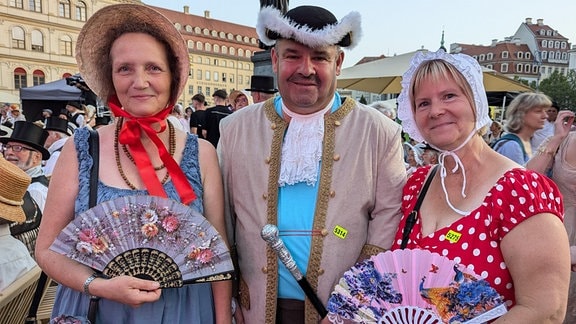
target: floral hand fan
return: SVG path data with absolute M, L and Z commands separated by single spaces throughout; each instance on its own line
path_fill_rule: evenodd
M 384 252 L 356 264 L 343 275 L 328 301 L 328 319 L 334 323 L 352 322 L 398 324 L 408 323 L 421 324 L 446 323 L 483 323 L 503 315 L 507 311 L 503 299 L 489 284 L 486 280 L 482 279 L 471 270 L 447 258 L 426 250 L 410 250 L 406 249 Z
M 101 203 L 90 209 L 77 215 L 73 221 L 64 228 L 52 244 L 50 249 L 97 270 L 109 278 L 126 275 L 157 281 L 162 288 L 180 287 L 184 284 L 215 281 L 231 279 L 233 267 L 229 251 L 217 230 L 199 213 L 189 207 L 171 199 L 151 196 L 127 196 Z

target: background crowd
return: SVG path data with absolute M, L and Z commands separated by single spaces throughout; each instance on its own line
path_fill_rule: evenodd
M 273 77 L 253 75 L 250 88 L 228 92 L 221 88 L 211 94 L 214 105 L 209 107 L 204 94 L 195 94 L 188 108 L 177 102 L 189 70 L 187 48 L 178 31 L 164 16 L 146 6 L 125 4 L 106 7 L 94 14 L 82 29 L 77 46 L 79 69 L 93 92 L 106 100 L 110 116 L 98 114 L 93 106 L 69 101 L 62 112 L 45 107 L 40 121 L 28 121 L 17 104 L 4 104 L 0 111 L 0 239 L 9 242 L 15 262 L 0 262 L 0 291 L 38 263 L 45 273 L 60 284 L 52 315 L 86 316 L 91 295 L 100 297 L 96 322 L 151 323 L 211 322 L 222 323 L 318 323 L 318 310 L 287 269 L 259 236 L 264 224 L 277 224 L 294 259 L 321 301 L 326 302 L 342 274 L 359 260 L 383 251 L 409 247 L 429 250 L 468 265 L 485 278 L 505 299 L 508 311 L 500 320 L 521 323 L 576 323 L 576 142 L 573 107 L 559 107 L 553 99 L 539 92 L 519 94 L 507 107 L 504 121 L 490 119 L 479 63 L 464 54 L 451 55 L 442 51 L 416 54 L 404 76 L 398 102 L 383 101 L 367 106 L 338 94 L 335 83 L 345 57 L 343 48 L 352 49 L 361 36 L 359 14 L 352 12 L 340 21 L 324 7 L 304 6 L 284 12 L 272 7 L 262 8 L 257 27 L 260 40 L 269 47 L 278 88 Z M 95 158 L 100 160 L 97 202 L 137 193 L 171 197 L 202 213 L 220 231 L 237 257 L 237 278 L 232 282 L 192 285 L 176 289 L 160 289 L 156 283 L 132 277 L 102 278 L 93 270 L 48 249 L 58 234 L 79 213 L 88 210 L 89 174 Z M 88 155 L 89 130 L 97 130 L 100 146 L 99 156 Z M 419 213 L 411 213 L 420 195 L 423 199 Z M 462 240 L 448 241 L 448 233 L 462 234 Z M 422 189 L 429 177 L 431 186 Z M 134 97 L 148 97 L 143 103 Z M 10 186 L 26 190 L 6 190 Z

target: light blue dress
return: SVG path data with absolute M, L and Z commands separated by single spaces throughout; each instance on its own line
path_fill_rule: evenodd
M 174 324 L 181 323 L 214 323 L 213 301 L 210 283 L 186 285 L 182 288 L 163 289 L 160 299 L 153 303 L 147 303 L 137 308 L 101 298 L 99 304 L 99 308 L 96 323 L 132 323 L 136 324 L 149 323 L 153 324 L 164 323 Z M 86 128 L 80 128 L 75 131 L 74 140 L 79 162 L 79 193 L 75 203 L 75 214 L 80 213 L 88 209 L 89 184 L 89 171 L 93 162 L 88 150 L 88 141 L 89 133 Z M 196 135 L 188 135 L 184 151 L 183 160 L 180 165 L 198 197 L 190 206 L 203 214 L 202 196 L 203 192 L 198 159 L 198 140 Z M 86 317 L 89 303 L 89 297 L 80 292 L 61 285 L 58 289 L 53 310 L 52 317 L 64 314 Z M 121 189 L 108 186 L 98 181 L 98 203 L 123 196 L 134 195 L 147 195 L 147 190 L 139 190 Z M 172 181 L 168 181 L 163 187 L 171 199 L 180 200 Z

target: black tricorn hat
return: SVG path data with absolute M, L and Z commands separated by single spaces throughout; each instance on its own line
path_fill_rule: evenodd
M 46 130 L 58 131 L 67 135 L 72 135 L 68 127 L 68 121 L 57 116 L 54 116 L 50 117 L 46 120 L 46 124 L 44 128 Z
M 13 131 L 10 137 L 4 137 L 0 138 L 0 143 L 5 144 L 9 142 L 17 142 L 25 144 L 40 152 L 43 160 L 47 160 L 50 156 L 49 152 L 44 146 L 46 140 L 49 134 L 46 130 L 39 126 L 31 122 L 27 121 L 16 121 L 14 125 Z
M 321 7 L 313 6 L 301 6 L 294 8 L 283 14 L 276 8 L 269 6 L 261 9 L 256 26 L 256 30 L 260 40 L 267 46 L 273 46 L 278 39 L 291 39 L 312 48 L 316 48 L 333 45 L 337 45 L 351 49 L 356 46 L 359 41 L 361 34 L 361 20 L 359 12 L 352 12 L 347 15 L 339 22 L 335 16 L 329 11 Z
M 274 88 L 274 79 L 272 76 L 254 75 L 252 76 L 251 77 L 251 88 L 247 89 L 244 90 L 249 91 L 253 91 L 267 93 L 274 93 L 278 92 L 278 90 Z

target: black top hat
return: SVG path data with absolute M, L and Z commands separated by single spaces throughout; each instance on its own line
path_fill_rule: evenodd
M 44 128 L 46 130 L 51 130 L 60 132 L 70 136 L 71 135 L 72 135 L 68 127 L 68 121 L 57 116 L 51 116 L 53 117 L 49 117 L 46 121 L 46 124 Z
M 98 126 L 102 126 L 110 124 L 111 120 L 111 117 L 109 116 L 97 116 L 95 120 L 95 127 Z
M 68 106 L 72 106 L 77 108 L 78 109 L 82 109 L 82 106 L 80 102 L 76 101 L 68 101 L 66 105 Z
M 13 131 L 10 137 L 4 137 L 0 138 L 0 143 L 6 144 L 8 142 L 17 142 L 25 144 L 40 152 L 43 160 L 47 160 L 50 156 L 49 152 L 44 146 L 46 140 L 48 136 L 48 132 L 41 127 L 31 122 L 25 121 L 19 121 L 15 122 Z
M 278 90 L 274 88 L 274 79 L 272 76 L 254 75 L 252 76 L 251 77 L 251 88 L 247 89 L 244 90 L 249 91 L 253 91 L 267 93 L 274 93 L 278 92 Z

